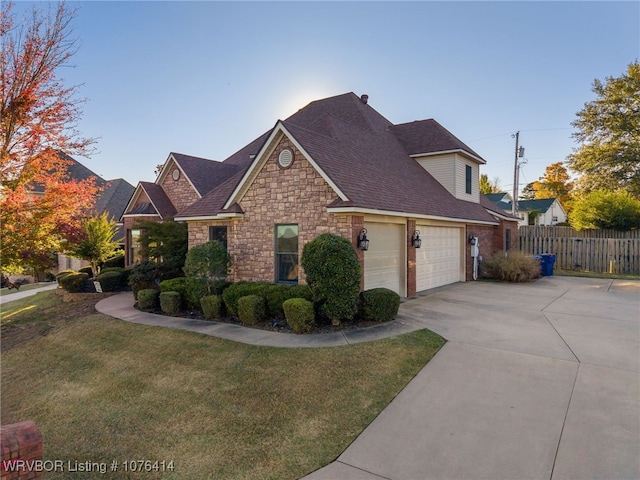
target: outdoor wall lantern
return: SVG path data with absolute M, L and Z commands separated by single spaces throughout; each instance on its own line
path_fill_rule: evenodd
M 412 246 L 417 249 L 421 247 L 422 240 L 419 235 L 420 235 L 420 231 L 416 229 L 413 234 L 411 241 Z
M 369 247 L 369 240 L 366 235 L 367 231 L 364 227 L 360 232 L 358 236 L 357 243 L 359 249 L 363 251 L 367 251 Z

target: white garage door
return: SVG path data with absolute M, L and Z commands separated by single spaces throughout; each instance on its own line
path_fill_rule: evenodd
M 383 287 L 392 290 L 405 297 L 405 268 L 404 263 L 405 225 L 374 223 L 365 223 L 368 238 L 370 242 L 368 251 L 364 252 L 364 289 Z
M 461 281 L 461 253 L 460 249 L 461 229 L 450 227 L 416 226 L 421 233 L 422 243 L 421 249 L 416 249 L 416 286 L 417 292 Z

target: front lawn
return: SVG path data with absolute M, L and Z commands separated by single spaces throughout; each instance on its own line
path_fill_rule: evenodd
M 324 349 L 287 349 L 250 346 L 193 333 L 126 323 L 100 314 L 87 314 L 80 304 L 63 304 L 53 291 L 8 304 L 3 313 L 3 330 L 28 325 L 22 317 L 28 314 L 33 324 L 45 320 L 50 327 L 45 334 L 8 349 L 2 356 L 2 425 L 28 419 L 36 420 L 44 437 L 44 460 L 108 462 L 129 460 L 174 461 L 174 472 L 113 475 L 109 478 L 241 479 L 256 478 L 296 479 L 334 460 L 420 370 L 445 342 L 430 331 L 421 331 L 381 341 Z M 87 478 L 67 473 L 47 474 L 47 478 Z M 36 317 L 41 304 L 47 308 L 50 315 Z M 55 314 L 51 304 L 59 302 Z

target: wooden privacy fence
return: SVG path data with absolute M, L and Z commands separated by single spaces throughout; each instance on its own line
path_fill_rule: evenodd
M 623 232 L 604 230 L 576 231 L 569 227 L 525 226 L 519 228 L 518 235 L 519 250 L 524 253 L 533 255 L 547 253 L 554 254 L 556 258 L 555 268 L 566 270 L 583 270 L 602 273 L 640 274 L 640 231 Z

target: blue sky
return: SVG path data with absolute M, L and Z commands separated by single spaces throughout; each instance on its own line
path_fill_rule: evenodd
M 593 99 L 592 80 L 621 75 L 629 64 L 640 57 L 640 2 L 274 2 L 83 2 L 67 2 L 79 10 L 72 26 L 81 46 L 73 61 L 75 68 L 60 71 L 68 84 L 83 84 L 78 94 L 89 99 L 78 127 L 85 136 L 98 137 L 97 152 L 91 159 L 77 159 L 107 179 L 123 177 L 134 185 L 141 180 L 154 181 L 154 169 L 173 151 L 221 161 L 312 100 L 348 92 L 369 95 L 369 104 L 393 123 L 434 118 L 488 161 L 480 171 L 498 179 L 505 190 L 512 189 L 515 142 L 511 135 L 519 130 L 527 162 L 521 170 L 520 187 L 542 175 L 547 165 L 564 160 L 574 147 L 571 123 L 584 103 Z

